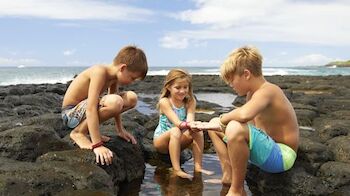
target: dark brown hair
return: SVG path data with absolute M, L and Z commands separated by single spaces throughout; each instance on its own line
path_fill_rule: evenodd
M 121 49 L 115 58 L 114 57 L 113 63 L 114 65 L 125 64 L 127 65 L 127 70 L 133 72 L 137 72 L 141 74 L 140 76 L 142 80 L 143 79 L 144 79 L 148 71 L 148 67 L 147 60 L 146 56 L 142 49 L 132 45 L 128 45 Z

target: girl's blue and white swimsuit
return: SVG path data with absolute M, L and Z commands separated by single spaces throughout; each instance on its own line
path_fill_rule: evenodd
M 165 114 L 160 114 L 159 118 L 159 122 L 157 127 L 155 131 L 154 132 L 154 137 L 152 138 L 156 138 L 158 137 L 162 134 L 169 130 L 171 128 L 175 126 L 167 117 Z M 180 121 L 186 121 L 187 115 L 187 111 L 185 107 L 186 106 L 179 107 L 181 108 L 177 108 L 174 106 L 172 106 L 173 111 L 175 112 L 178 117 Z

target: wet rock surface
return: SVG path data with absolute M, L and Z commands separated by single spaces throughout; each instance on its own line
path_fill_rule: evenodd
M 120 184 L 142 178 L 144 173 L 145 162 L 169 162 L 168 157 L 157 154 L 152 145 L 153 132 L 158 122 L 158 116 L 155 108 L 164 77 L 160 76 L 148 76 L 145 80 L 124 88 L 124 90 L 132 90 L 138 93 L 152 96 L 138 96 L 154 113 L 145 113 L 135 110 L 123 114 L 124 127 L 136 137 L 139 145 L 133 145 L 116 136 L 113 119 L 103 123 L 100 128 L 103 134 L 111 136 L 112 140 L 106 144 L 114 153 L 113 164 L 109 166 L 95 165 L 95 156 L 92 151 L 79 149 L 72 145 L 68 138 L 69 130 L 63 129 L 60 117 L 61 102 L 68 84 L 13 85 L 0 87 L 0 195 L 73 195 L 83 195 L 87 193 L 95 193 L 99 195 L 118 195 Z M 253 193 L 275 195 L 326 195 L 330 194 L 347 195 L 350 189 L 350 136 L 350 76 L 325 76 L 321 77 L 305 76 L 271 76 L 266 79 L 280 86 L 291 101 L 296 111 L 299 122 L 301 135 L 297 161 L 292 169 L 280 174 L 268 174 L 251 165 L 248 170 L 247 181 Z M 217 76 L 193 76 L 193 87 L 195 93 L 232 93 L 231 89 Z M 213 114 L 197 113 L 196 120 L 207 121 L 223 112 L 225 109 L 216 104 L 203 101 L 198 101 L 198 109 L 213 110 Z M 214 152 L 212 145 L 205 132 L 205 152 Z M 190 151 L 185 151 L 182 155 L 183 162 L 192 157 Z M 232 104 L 238 106 L 244 103 L 244 98 L 239 97 Z

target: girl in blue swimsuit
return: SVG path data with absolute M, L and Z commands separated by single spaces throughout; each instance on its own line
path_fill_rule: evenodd
M 159 123 L 154 133 L 153 143 L 156 150 L 161 153 L 169 153 L 173 169 L 174 174 L 180 177 L 191 179 L 193 176 L 183 171 L 180 166 L 180 154 L 181 150 L 186 148 L 192 144 L 192 149 L 194 160 L 194 168 L 195 172 L 202 172 L 208 174 L 212 174 L 212 172 L 202 169 L 202 156 L 204 145 L 203 132 L 190 131 L 188 123 L 194 121 L 195 115 L 196 102 L 193 95 L 191 77 L 186 71 L 179 69 L 173 69 L 167 75 L 162 89 L 159 102 L 157 106 L 160 112 Z

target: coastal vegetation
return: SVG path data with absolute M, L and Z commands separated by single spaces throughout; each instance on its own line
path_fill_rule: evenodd
M 346 61 L 337 61 L 331 62 L 325 65 L 326 66 L 330 66 L 345 67 L 350 67 L 350 60 Z

